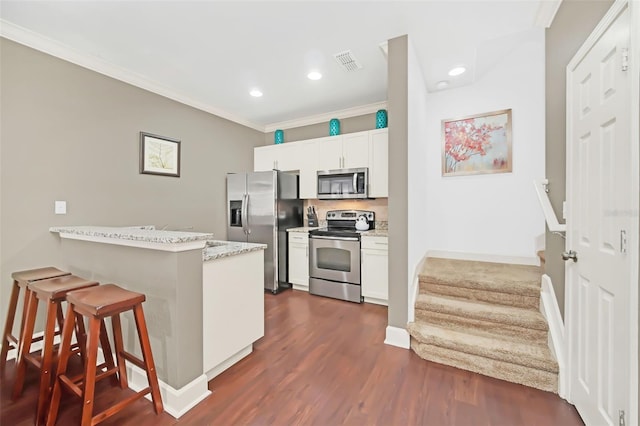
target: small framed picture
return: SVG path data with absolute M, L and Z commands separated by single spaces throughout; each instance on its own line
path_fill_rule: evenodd
M 442 176 L 449 176 L 482 174 L 491 173 L 507 173 L 512 171 L 512 140 L 511 109 L 507 109 L 459 118 L 442 120 Z
M 140 174 L 148 174 L 178 177 L 180 176 L 180 141 L 178 140 L 152 134 L 144 132 L 140 132 Z

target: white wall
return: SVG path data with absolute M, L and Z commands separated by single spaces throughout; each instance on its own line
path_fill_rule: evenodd
M 524 257 L 535 259 L 535 238 L 545 232 L 544 219 L 531 181 L 544 177 L 545 130 L 544 41 L 544 29 L 535 29 L 522 36 L 523 42 L 510 52 L 506 52 L 503 60 L 489 70 L 472 85 L 428 94 L 425 105 L 415 105 L 410 110 L 410 116 L 416 113 L 422 114 L 426 133 L 425 137 L 419 132 L 420 141 L 410 138 L 410 168 L 409 173 L 411 209 L 409 228 L 411 251 L 429 249 L 473 254 Z M 441 120 L 512 108 L 513 160 L 513 173 L 449 177 L 441 177 Z M 409 261 L 415 261 L 416 253 Z M 422 128 L 422 123 L 414 128 Z
M 427 91 L 423 74 L 409 36 L 408 53 L 408 144 L 408 171 L 410 178 L 408 182 L 408 218 L 409 222 L 408 245 L 408 276 L 409 280 L 408 301 L 408 321 L 414 321 L 414 311 L 415 293 L 417 284 L 416 269 L 428 249 L 428 224 L 424 216 L 428 206 L 428 190 L 427 185 L 428 171 L 425 163 L 428 157 L 426 140 L 430 137 L 427 117 L 434 113 L 428 109 Z M 393 149 L 393 141 L 390 141 L 390 149 Z

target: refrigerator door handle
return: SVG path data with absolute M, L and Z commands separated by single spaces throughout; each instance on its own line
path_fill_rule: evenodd
M 248 235 L 249 231 L 248 222 L 247 224 L 248 218 L 248 199 L 249 197 L 247 193 L 243 194 L 242 205 L 242 211 L 241 216 L 242 226 L 244 233 Z

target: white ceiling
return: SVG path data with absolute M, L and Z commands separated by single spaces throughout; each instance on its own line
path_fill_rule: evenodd
M 286 127 L 287 121 L 375 104 L 386 101 L 387 62 L 379 44 L 408 33 L 422 68 L 428 90 L 435 91 L 437 81 L 450 80 L 452 88 L 472 83 L 498 61 L 508 50 L 516 48 L 522 33 L 534 28 L 549 1 L 517 0 L 487 1 L 322 1 L 258 1 L 3 1 L 0 10 L 0 35 L 20 42 L 260 130 Z M 338 65 L 332 55 L 349 49 L 363 66 L 362 70 L 347 72 Z M 459 78 L 447 77 L 447 70 L 463 63 L 469 70 Z M 324 75 L 320 81 L 309 81 L 306 76 L 310 69 L 318 69 Z M 256 86 L 265 94 L 260 98 L 253 98 L 247 93 Z

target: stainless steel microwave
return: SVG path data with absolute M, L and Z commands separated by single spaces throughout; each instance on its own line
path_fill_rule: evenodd
M 368 198 L 368 168 L 354 168 L 352 169 L 344 169 L 321 171 L 317 171 L 317 195 L 318 199 L 359 199 Z

